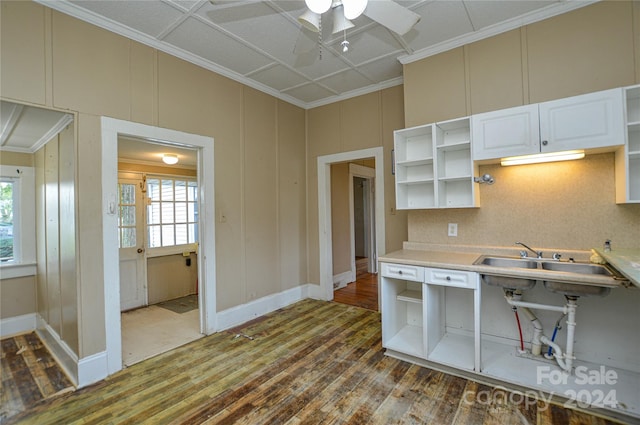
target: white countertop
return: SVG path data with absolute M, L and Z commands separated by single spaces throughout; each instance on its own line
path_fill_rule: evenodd
M 482 255 L 491 255 L 517 257 L 513 248 L 489 247 L 450 246 L 409 243 L 405 243 L 404 249 L 379 256 L 379 262 L 404 264 L 427 267 L 470 271 L 508 277 L 524 277 L 540 280 L 571 282 L 578 284 L 583 284 L 615 288 L 623 286 L 626 281 L 614 281 L 610 277 L 602 275 L 587 275 L 539 269 L 529 269 L 505 267 L 497 267 L 479 264 L 474 266 L 475 261 Z M 561 258 L 574 258 L 578 261 L 584 262 L 589 255 L 590 251 L 565 251 L 570 254 Z M 613 267 L 617 267 L 612 263 Z

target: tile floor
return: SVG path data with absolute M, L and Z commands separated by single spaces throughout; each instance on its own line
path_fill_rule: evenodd
M 121 314 L 123 361 L 124 366 L 130 366 L 141 361 L 165 352 L 205 336 L 200 333 L 199 316 L 199 310 L 197 309 L 181 314 L 176 313 L 167 309 L 154 305 L 126 312 Z

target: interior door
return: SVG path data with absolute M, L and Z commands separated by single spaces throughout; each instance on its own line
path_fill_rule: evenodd
M 118 228 L 119 234 L 120 294 L 120 310 L 124 311 L 147 305 L 146 271 L 144 211 L 143 187 L 144 183 L 142 177 L 119 176 L 118 182 L 119 208 Z

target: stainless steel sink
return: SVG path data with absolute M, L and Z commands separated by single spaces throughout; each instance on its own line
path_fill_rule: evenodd
M 580 263 L 558 262 L 545 261 L 541 263 L 542 269 L 554 271 L 595 275 L 597 274 L 602 275 L 612 275 L 611 271 L 603 265 L 596 264 Z
M 609 294 L 611 288 L 607 287 L 564 282 L 558 281 L 550 281 L 544 280 L 543 284 L 546 289 L 552 292 L 559 293 L 568 296 L 573 296 L 577 297 L 586 296 L 598 296 L 603 297 Z
M 607 287 L 564 282 L 554 280 L 552 281 L 544 280 L 543 284 L 545 288 L 553 292 L 560 293 L 569 296 L 605 296 L 609 294 L 611 288 Z M 613 276 L 613 274 L 606 266 L 597 264 L 577 263 L 545 262 L 541 262 L 541 265 L 544 270 L 581 274 Z
M 559 293 L 569 296 L 606 296 L 610 291 L 611 287 L 577 283 L 581 275 L 600 275 L 610 277 L 613 284 L 616 274 L 604 265 L 586 263 L 564 262 L 539 259 L 490 256 L 480 256 L 473 265 L 483 265 L 500 268 L 511 268 L 524 269 L 521 274 L 528 270 L 533 270 L 566 273 L 567 281 L 563 280 L 560 275 L 556 275 L 548 280 L 536 278 L 502 276 L 489 273 L 481 273 L 482 280 L 487 284 L 513 290 L 529 289 L 535 286 L 537 280 L 542 280 L 544 287 L 551 292 Z
M 481 274 L 482 280 L 487 284 L 493 286 L 498 286 L 506 289 L 517 290 L 529 289 L 535 286 L 537 280 L 533 279 L 492 275 L 490 274 Z M 494 267 L 507 268 L 537 269 L 538 265 L 537 261 L 527 259 L 515 258 L 481 256 L 474 264 L 480 264 Z

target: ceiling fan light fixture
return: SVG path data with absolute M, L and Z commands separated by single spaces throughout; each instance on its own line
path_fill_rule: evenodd
M 332 0 L 305 0 L 305 2 L 308 8 L 313 12 L 317 14 L 321 14 L 327 11 L 328 11 L 332 4 Z
M 367 6 L 369 0 L 341 0 L 344 8 L 344 17 L 348 20 L 352 20 L 357 18 L 363 13 Z
M 170 165 L 174 165 L 178 163 L 178 156 L 175 154 L 163 154 L 162 161 L 166 164 Z
M 309 30 L 316 33 L 320 31 L 320 15 L 310 10 L 306 10 L 298 19 L 298 22 L 304 27 Z
M 333 29 L 332 33 L 334 34 L 354 27 L 355 25 L 350 21 L 346 18 L 343 12 L 343 8 L 340 4 L 339 6 L 333 8 Z

